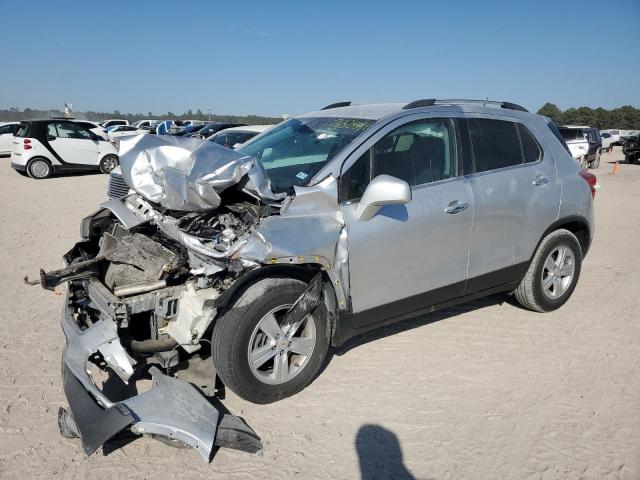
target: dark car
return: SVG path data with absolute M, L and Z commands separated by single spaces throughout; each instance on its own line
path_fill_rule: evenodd
M 197 131 L 187 135 L 188 136 L 196 137 L 201 138 L 206 138 L 216 133 L 221 130 L 229 128 L 242 126 L 246 126 L 246 124 L 236 123 L 211 122 L 205 125 Z
M 623 145 L 623 151 L 625 158 L 626 163 L 636 163 L 640 158 L 640 134 L 632 137 L 627 137 Z

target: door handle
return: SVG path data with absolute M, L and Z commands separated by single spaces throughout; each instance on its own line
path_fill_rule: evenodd
M 533 183 L 536 186 L 543 186 L 550 182 L 550 179 L 547 177 L 543 175 L 538 175 L 538 176 L 534 178 Z
M 444 210 L 445 213 L 454 214 L 461 212 L 467 208 L 468 208 L 469 204 L 468 202 L 462 202 L 458 200 L 457 200 L 450 202 L 448 206 Z

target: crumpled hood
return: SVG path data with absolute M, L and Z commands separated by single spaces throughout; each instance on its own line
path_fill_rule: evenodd
M 219 207 L 221 202 L 220 195 L 222 191 L 247 179 L 243 185 L 244 189 L 268 201 L 282 200 L 287 194 L 277 194 L 272 191 L 270 181 L 261 163 L 254 158 L 201 139 L 163 135 L 144 134 L 123 138 L 120 143 L 120 164 L 124 180 L 132 189 L 148 200 L 173 210 L 190 211 L 200 211 Z

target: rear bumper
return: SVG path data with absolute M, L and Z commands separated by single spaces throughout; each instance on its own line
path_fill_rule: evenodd
M 13 162 L 11 162 L 11 167 L 15 170 L 21 172 L 25 172 L 26 170 L 26 166 Z
M 156 366 L 149 369 L 154 384 L 151 389 L 139 395 L 120 401 L 113 401 L 97 387 L 88 373 L 88 358 L 98 352 L 120 378 L 129 378 L 133 371 L 134 360 L 127 354 L 119 340 L 115 321 L 99 320 L 82 332 L 74 322 L 67 301 L 63 310 L 61 324 L 67 342 L 63 355 L 62 374 L 64 389 L 75 424 L 80 435 L 85 453 L 91 454 L 105 442 L 120 431 L 129 428 L 133 433 L 157 435 L 173 440 L 178 440 L 195 449 L 206 461 L 210 461 L 220 414 L 190 383 L 164 375 Z

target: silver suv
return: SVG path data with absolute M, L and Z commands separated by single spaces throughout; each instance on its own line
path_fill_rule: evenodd
M 65 269 L 41 274 L 46 289 L 67 281 L 69 289 L 62 322 L 67 341 L 64 357 L 65 390 L 71 406 L 97 402 L 104 408 L 125 404 L 138 431 L 163 435 L 200 430 L 196 413 L 186 427 L 180 411 L 196 397 L 163 395 L 161 423 L 155 415 L 159 404 L 147 393 L 116 403 L 87 373 L 87 360 L 127 382 L 146 376 L 148 364 L 158 364 L 166 370 L 204 369 L 195 359 L 210 358 L 209 384 L 216 376 L 239 396 L 256 403 L 269 403 L 294 394 L 308 385 L 319 372 L 329 348 L 370 329 L 486 295 L 511 292 L 523 307 L 543 313 L 564 305 L 574 290 L 594 232 L 592 203 L 596 177 L 577 166 L 553 122 L 512 103 L 459 100 L 421 100 L 410 103 L 355 105 L 345 102 L 287 120 L 235 151 L 194 139 L 146 135 L 122 141 L 120 152 L 122 179 L 135 193 L 104 202 L 96 213 L 82 221 L 82 239 L 65 257 Z M 153 368 L 154 383 L 168 389 L 175 380 Z M 114 433 L 108 428 L 94 443 Z

